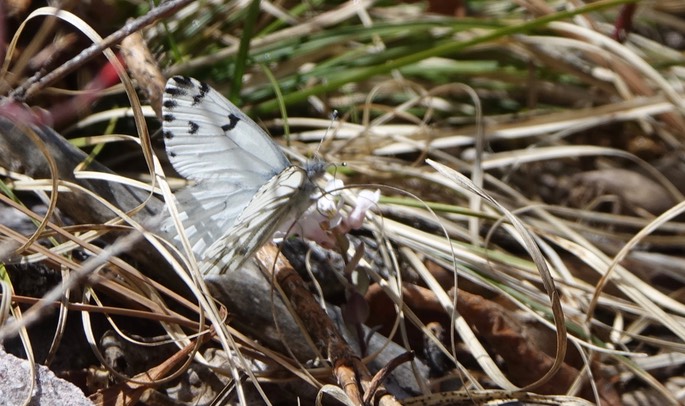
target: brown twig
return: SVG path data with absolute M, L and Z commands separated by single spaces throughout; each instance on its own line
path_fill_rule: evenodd
M 139 88 L 145 96 L 149 99 L 150 103 L 158 118 L 161 119 L 161 112 L 162 96 L 166 80 L 163 75 L 156 60 L 149 49 L 145 40 L 141 34 L 137 32 L 123 39 L 121 45 L 121 55 L 133 79 L 135 79 Z
M 171 0 L 161 4 L 159 7 L 155 8 L 145 15 L 131 21 L 99 43 L 95 43 L 56 69 L 43 76 L 41 71 L 37 73 L 11 92 L 9 98 L 17 101 L 23 101 L 29 98 L 42 89 L 81 66 L 88 61 L 102 53 L 102 51 L 118 43 L 131 34 L 174 12 L 192 2 L 192 0 Z
M 332 321 L 321 308 L 318 303 L 306 287 L 305 283 L 282 255 L 278 255 L 278 250 L 275 246 L 267 245 L 256 254 L 260 263 L 266 266 L 261 269 L 267 273 L 274 269 L 274 279 L 281 288 L 295 310 L 296 314 L 307 328 L 307 332 L 312 338 L 318 349 L 333 365 L 334 373 L 339 385 L 355 403 L 360 405 L 365 404 L 362 395 L 374 387 L 374 391 L 369 400 L 375 404 L 388 405 L 398 405 L 397 400 L 384 389 L 380 383 L 374 385 L 371 375 L 366 367 L 345 341 Z
M 393 359 L 384 367 L 376 373 L 371 382 L 369 387 L 364 395 L 364 404 L 370 404 L 372 398 L 378 394 L 382 383 L 390 374 L 393 370 L 403 363 L 408 362 L 414 359 L 415 355 L 413 351 L 408 351 Z
M 192 355 L 206 342 L 211 338 L 212 334 L 205 334 L 200 336 L 161 364 L 135 376 L 131 381 L 122 383 L 92 394 L 89 398 L 95 405 L 129 405 L 136 404 L 147 390 L 154 387 L 160 383 L 159 380 L 165 378 L 176 366 L 185 361 L 187 363 Z

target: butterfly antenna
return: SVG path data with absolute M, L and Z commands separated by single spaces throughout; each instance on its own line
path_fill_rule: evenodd
M 332 128 L 334 123 L 338 121 L 339 117 L 339 113 L 337 110 L 333 110 L 330 114 L 330 122 L 328 127 L 324 135 L 320 141 L 315 151 L 315 155 L 320 155 L 320 153 L 321 147 L 324 141 L 328 138 L 329 134 L 332 134 Z

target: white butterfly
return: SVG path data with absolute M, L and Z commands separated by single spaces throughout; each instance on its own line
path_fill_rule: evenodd
M 175 195 L 183 211 L 182 216 L 183 224 L 194 251 L 202 259 L 201 270 L 205 275 L 215 275 L 237 269 L 283 225 L 301 215 L 311 203 L 311 196 L 318 189 L 313 181 L 325 172 L 326 164 L 319 160 L 309 161 L 304 168 L 291 165 L 281 150 L 259 126 L 219 93 L 203 82 L 188 77 L 176 76 L 168 80 L 163 97 L 163 131 L 167 152 L 174 167 L 181 175 L 196 182 Z M 167 231 L 173 227 L 170 223 L 165 226 Z

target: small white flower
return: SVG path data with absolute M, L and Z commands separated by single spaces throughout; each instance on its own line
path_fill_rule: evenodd
M 324 189 L 324 193 L 320 193 L 312 198 L 318 199 L 315 207 L 310 207 L 304 215 L 313 215 L 313 213 L 319 213 L 321 222 L 327 219 L 328 223 L 327 228 L 331 229 L 339 225 L 342 220 L 342 215 L 341 210 L 343 206 L 343 200 L 337 196 L 339 196 L 344 186 L 343 180 L 335 179 L 328 182 Z
M 347 223 L 350 229 L 359 229 L 362 225 L 366 215 L 366 212 L 378 203 L 380 196 L 380 189 L 373 190 L 364 190 L 360 191 L 355 202 L 356 204 L 353 210 L 347 218 Z
M 340 195 L 345 183 L 338 179 L 330 181 L 325 187 L 323 191 L 311 197 L 317 200 L 316 205 L 311 206 L 295 224 L 290 230 L 290 234 L 297 234 L 316 243 L 325 248 L 332 248 L 336 246 L 336 236 L 344 235 L 351 230 L 360 228 L 363 224 L 367 211 L 377 204 L 380 197 L 380 190 L 363 190 L 358 193 L 354 208 L 348 216 L 342 209 L 344 203 Z M 288 230 L 282 230 L 277 233 L 278 237 L 283 238 Z

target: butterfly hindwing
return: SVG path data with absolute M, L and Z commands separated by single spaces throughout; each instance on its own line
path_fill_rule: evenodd
M 175 193 L 176 199 L 181 212 L 181 218 L 184 225 L 185 232 L 195 253 L 201 254 L 212 244 L 224 235 L 232 226 L 244 207 L 234 202 L 248 202 L 254 193 L 253 189 L 245 190 L 237 188 L 226 187 L 225 182 L 215 181 L 206 181 L 194 184 Z M 170 218 L 165 224 L 165 231 L 173 231 L 173 224 Z
M 207 249 L 205 253 L 206 260 L 203 266 L 203 274 L 212 274 L 229 272 L 240 267 L 249 256 L 257 249 L 266 243 L 278 228 L 282 224 L 288 220 L 298 216 L 308 207 L 313 185 L 308 177 L 308 173 L 302 168 L 291 166 L 270 180 L 259 189 L 239 216 L 231 229 L 220 239 Z

